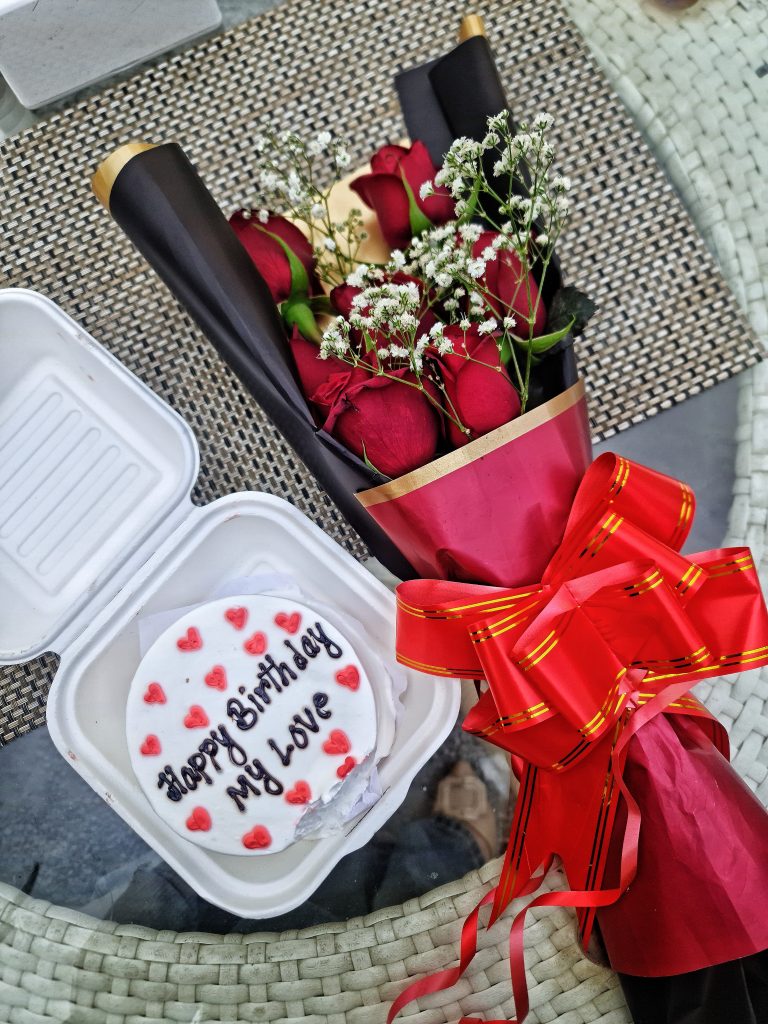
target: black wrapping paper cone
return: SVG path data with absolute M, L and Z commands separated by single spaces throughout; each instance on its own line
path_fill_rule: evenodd
M 382 481 L 345 447 L 316 427 L 295 376 L 291 356 L 277 309 L 267 286 L 191 163 L 177 143 L 149 147 L 133 145 L 126 161 L 119 158 L 120 150 L 106 161 L 94 179 L 95 189 L 123 230 L 195 321 L 379 560 L 399 578 L 411 578 L 415 572 L 354 497 L 357 491 Z M 103 171 L 111 159 L 117 170 L 113 180 Z
M 475 15 L 468 15 L 462 23 L 463 41 L 444 56 L 399 73 L 395 81 L 402 112 L 411 141 L 418 139 L 425 144 L 435 165 L 440 166 L 452 140 L 462 135 L 480 142 L 487 133 L 488 118 L 510 108 L 488 40 L 482 32 L 482 20 Z M 578 369 L 573 344 L 573 336 L 569 334 L 537 361 L 531 372 L 528 408 L 533 409 L 573 386 L 578 379 Z M 559 261 L 556 256 L 552 259 L 543 288 L 542 297 L 547 308 L 563 282 Z M 490 149 L 484 158 L 484 172 L 489 179 L 493 177 L 493 165 L 498 155 Z

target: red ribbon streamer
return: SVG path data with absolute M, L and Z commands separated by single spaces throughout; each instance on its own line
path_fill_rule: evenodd
M 684 558 L 679 552 L 693 520 L 694 496 L 687 484 L 609 453 L 590 465 L 577 492 L 562 541 L 538 584 L 511 590 L 434 580 L 413 580 L 398 586 L 398 659 L 429 674 L 487 680 L 488 688 L 466 719 L 463 727 L 506 749 L 522 769 L 521 787 L 499 884 L 482 899 L 463 926 L 459 965 L 412 983 L 391 1005 L 388 1024 L 409 1001 L 454 985 L 476 953 L 480 910 L 492 902 L 489 928 L 513 899 L 536 891 L 554 856 L 560 855 L 571 890 L 534 897 L 513 919 L 510 934 L 510 969 L 517 1017 L 511 1024 L 522 1024 L 529 1008 L 522 946 L 526 912 L 534 906 L 577 907 L 582 943 L 587 943 L 596 909 L 616 902 L 635 878 L 641 821 L 638 805 L 622 779 L 629 743 L 639 730 L 661 713 L 692 717 L 721 751 L 728 752 L 725 731 L 687 691 L 693 681 L 768 664 L 768 617 L 751 555 L 747 548 L 713 550 Z M 621 795 L 626 807 L 618 879 L 604 888 L 607 851 Z

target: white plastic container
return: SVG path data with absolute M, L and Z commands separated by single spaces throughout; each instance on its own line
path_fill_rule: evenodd
M 393 750 L 378 766 L 384 794 L 375 806 L 333 837 L 302 841 L 280 853 L 253 858 L 216 854 L 193 845 L 167 827 L 152 810 L 132 772 L 125 736 L 125 706 L 129 685 L 140 658 L 137 619 L 147 614 L 204 600 L 229 579 L 273 571 L 297 575 L 306 594 L 355 617 L 375 639 L 376 654 L 391 659 L 394 648 L 394 598 L 390 591 L 287 501 L 257 492 L 237 492 L 203 507 L 192 506 L 189 495 L 198 471 L 198 448 L 188 425 L 51 301 L 29 290 L 0 290 L 0 529 L 0 664 L 19 663 L 53 650 L 62 659 L 47 702 L 47 721 L 55 745 L 81 775 L 203 898 L 242 917 L 269 917 L 289 910 L 305 901 L 343 855 L 365 844 L 400 805 L 415 774 L 448 735 L 459 710 L 459 686 L 454 682 L 410 673 Z

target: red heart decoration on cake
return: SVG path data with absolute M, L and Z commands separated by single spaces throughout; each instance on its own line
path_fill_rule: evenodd
M 186 827 L 191 831 L 209 831 L 212 823 L 210 815 L 207 810 L 201 807 L 195 807 L 186 821 Z
M 306 781 L 301 780 L 296 782 L 293 788 L 285 793 L 285 800 L 289 803 L 299 805 L 307 804 L 311 799 L 311 791 L 310 787 Z
M 166 697 L 162 687 L 156 682 L 151 682 L 148 686 L 143 698 L 144 702 L 148 704 L 162 704 L 166 703 Z
M 223 691 L 227 688 L 227 679 L 226 672 L 223 666 L 219 665 L 215 665 L 210 672 L 206 674 L 204 678 L 206 685 L 212 688 Z
M 261 825 L 257 825 L 242 837 L 242 843 L 248 849 L 263 849 L 269 847 L 272 842 L 272 838 L 267 828 Z
M 246 623 L 248 616 L 248 610 L 244 607 L 234 607 L 226 610 L 225 617 L 237 630 L 242 630 Z
M 289 615 L 284 612 L 280 612 L 275 616 L 274 621 L 277 626 L 290 634 L 294 634 L 299 630 L 301 623 L 301 616 L 298 612 L 294 612 Z
M 264 653 L 267 648 L 267 639 L 264 633 L 260 632 L 256 632 L 243 645 L 246 652 L 252 655 L 259 655 Z
M 348 753 L 351 748 L 350 740 L 344 731 L 337 729 L 333 729 L 328 738 L 322 745 L 323 751 L 330 755 L 343 754 Z
M 202 646 L 202 639 L 200 633 L 196 627 L 189 627 L 185 635 L 177 640 L 177 646 L 180 651 L 190 651 L 199 650 Z
M 209 726 L 209 719 L 206 713 L 202 707 L 198 705 L 192 705 L 184 719 L 184 726 L 189 729 L 203 727 Z
M 352 757 L 347 757 L 343 763 L 337 769 L 337 776 L 341 779 L 345 778 L 352 770 L 356 765 L 356 760 Z
M 140 747 L 140 753 L 145 756 L 158 756 L 161 752 L 161 745 L 157 736 L 153 734 L 148 734 Z
M 339 670 L 335 674 L 335 679 L 338 684 L 348 688 L 353 691 L 358 690 L 360 683 L 360 673 L 356 666 L 351 665 Z

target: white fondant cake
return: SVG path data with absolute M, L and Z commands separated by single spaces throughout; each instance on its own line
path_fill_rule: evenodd
M 126 716 L 127 739 L 134 772 L 153 808 L 178 834 L 209 849 L 228 854 L 273 853 L 285 848 L 307 831 L 300 823 L 343 794 L 345 788 L 357 790 L 372 768 L 377 732 L 377 712 L 370 682 L 350 643 L 336 627 L 303 603 L 274 596 L 245 596 L 219 599 L 188 612 L 151 644 L 131 683 Z

